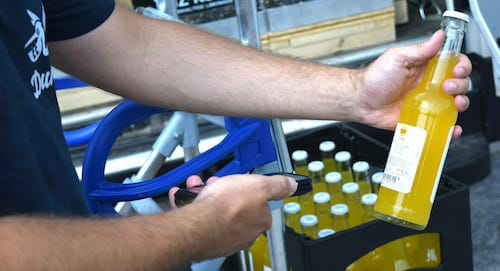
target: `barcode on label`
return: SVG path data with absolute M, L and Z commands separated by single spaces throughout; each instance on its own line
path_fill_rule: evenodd
M 399 180 L 399 177 L 385 173 L 384 173 L 383 177 L 382 182 L 388 184 L 392 184 L 397 183 L 395 182 Z

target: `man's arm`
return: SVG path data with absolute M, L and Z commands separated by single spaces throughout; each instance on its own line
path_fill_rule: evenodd
M 210 183 L 192 204 L 163 214 L 111 219 L 88 219 L 28 217 L 0 217 L 0 270 L 135 270 L 172 270 L 181 264 L 204 259 L 230 255 L 239 250 L 249 247 L 258 235 L 270 227 L 271 219 L 267 204 L 268 200 L 278 200 L 296 191 L 296 182 L 283 176 L 233 175 L 220 178 L 216 182 Z
M 336 69 L 307 62 L 294 60 L 261 52 L 241 45 L 237 42 L 224 39 L 197 29 L 189 25 L 150 19 L 117 7 L 110 18 L 95 30 L 83 36 L 74 39 L 50 43 L 51 56 L 55 66 L 102 88 L 141 102 L 188 111 L 215 114 L 257 116 L 270 116 L 333 119 L 351 119 L 356 115 L 350 102 L 356 93 L 359 73 L 353 70 Z

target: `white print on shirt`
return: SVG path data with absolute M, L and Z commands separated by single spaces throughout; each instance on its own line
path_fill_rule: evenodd
M 47 57 L 49 54 L 49 52 L 45 37 L 46 18 L 44 10 L 42 5 L 42 20 L 36 14 L 29 10 L 26 11 L 34 28 L 34 33 L 28 40 L 25 44 L 24 48 L 29 50 L 27 54 L 31 62 L 36 63 L 39 59 L 41 55 Z M 53 78 L 49 67 L 49 70 L 41 73 L 37 70 L 34 71 L 31 77 L 30 82 L 34 89 L 34 97 L 38 100 L 43 90 L 47 89 L 53 85 Z
M 30 60 L 34 63 L 38 60 L 41 54 L 48 57 L 49 53 L 47 44 L 45 40 L 45 13 L 42 7 L 42 20 L 35 14 L 29 10 L 27 10 L 28 15 L 34 28 L 34 33 L 25 44 L 25 49 L 29 49 L 28 55 Z

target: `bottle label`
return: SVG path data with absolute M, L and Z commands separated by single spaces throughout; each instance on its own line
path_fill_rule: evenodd
M 422 152 L 427 134 L 425 129 L 401 123 L 398 122 L 394 135 L 385 169 L 381 185 L 384 187 L 403 193 L 409 193 L 411 190 Z
M 264 265 L 263 267 L 263 271 L 272 271 L 271 267 Z
M 434 184 L 433 190 L 430 198 L 430 202 L 433 203 L 435 198 L 442 171 L 444 166 L 446 157 L 451 141 L 454 128 L 454 126 L 452 126 L 449 131 L 446 143 L 444 150 L 442 154 L 441 160 Z

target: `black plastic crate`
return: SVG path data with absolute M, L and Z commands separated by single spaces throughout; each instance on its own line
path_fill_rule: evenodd
M 314 240 L 296 233 L 288 227 L 286 228 L 285 239 L 288 263 L 293 270 L 314 271 L 343 271 L 350 264 L 368 252 L 388 242 L 410 235 L 422 233 L 439 233 L 441 246 L 441 266 L 431 269 L 427 268 L 421 270 L 473 270 L 472 251 L 469 190 L 467 186 L 445 175 L 441 181 L 428 226 L 424 231 L 417 231 L 377 220 L 345 231 L 339 232 L 325 238 Z M 358 127 L 354 128 L 350 124 L 338 123 L 330 127 L 321 129 L 304 134 L 290 137 L 288 141 L 289 150 L 304 149 L 310 153 L 310 160 L 319 159 L 317 147 L 322 140 L 334 140 L 337 146 L 336 151 L 347 150 L 352 153 L 353 161 L 366 160 L 378 170 L 385 164 L 392 136 L 392 132 L 385 132 L 377 133 L 377 137 L 369 136 Z

